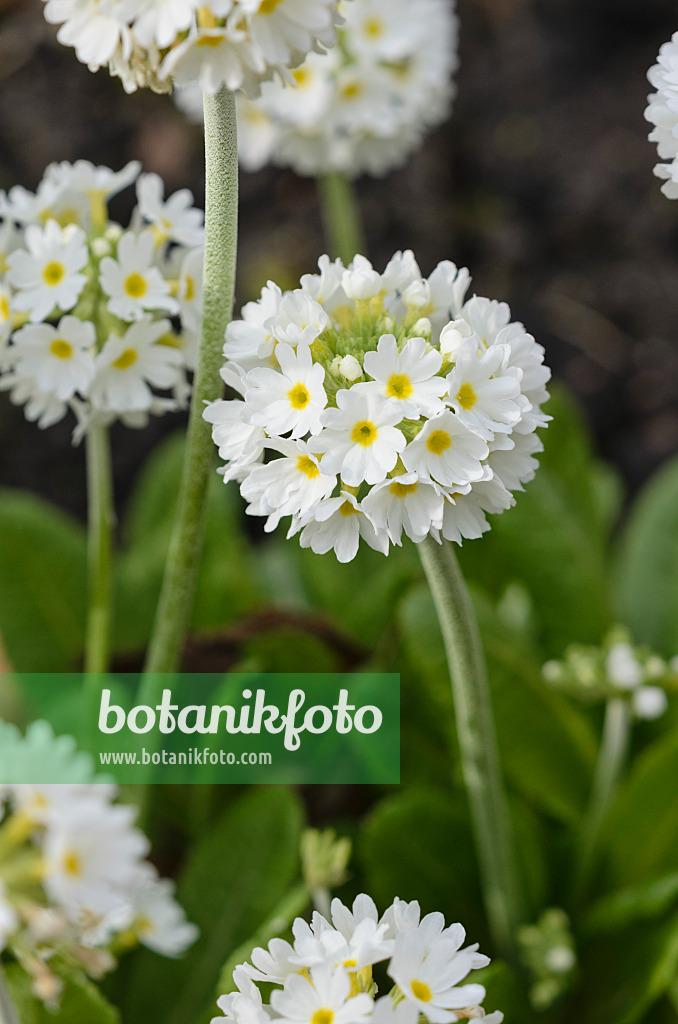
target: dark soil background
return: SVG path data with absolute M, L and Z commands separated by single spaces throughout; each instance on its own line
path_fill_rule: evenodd
M 678 448 L 678 203 L 665 200 L 651 171 L 657 158 L 643 114 L 649 89 L 645 76 L 661 45 L 678 26 L 678 14 L 671 0 L 459 0 L 462 57 L 453 117 L 403 169 L 383 180 L 363 179 L 358 183 L 373 260 L 381 267 L 397 248 L 413 248 L 426 274 L 444 257 L 469 266 L 477 293 L 504 300 L 546 348 L 549 363 L 581 401 L 595 434 L 599 452 L 619 468 L 631 493 Z M 133 157 L 164 177 L 169 192 L 188 185 L 202 204 L 201 131 L 186 123 L 169 98 L 142 92 L 130 97 L 104 71 L 94 76 L 55 40 L 54 30 L 43 21 L 41 0 L 0 0 L 0 188 L 19 183 L 35 189 L 47 162 L 83 158 L 117 168 Z M 314 184 L 289 172 L 266 170 L 254 175 L 242 174 L 238 306 L 255 295 L 268 276 L 291 287 L 324 250 Z M 41 432 L 0 394 L 0 485 L 33 489 L 84 516 L 84 451 L 70 447 L 70 422 Z M 116 429 L 114 440 L 118 495 L 122 503 L 151 446 L 181 420 L 172 416 L 142 432 Z M 124 197 L 116 211 L 124 223 L 127 214 Z

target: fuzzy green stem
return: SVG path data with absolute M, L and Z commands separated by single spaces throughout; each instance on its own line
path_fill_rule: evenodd
M 522 888 L 517 869 L 514 841 L 501 772 L 491 700 L 478 625 L 465 582 L 451 545 L 426 538 L 418 547 L 436 609 L 443 637 L 451 679 L 462 772 L 468 799 L 487 915 L 493 938 L 500 953 L 510 959 L 515 959 L 516 937 L 519 926 L 524 923 Z
M 209 482 L 213 466 L 213 449 L 210 426 L 203 418 L 205 402 L 218 399 L 224 391 L 220 376 L 225 329 L 232 315 L 236 264 L 238 196 L 237 130 L 234 94 L 223 87 L 217 94 L 204 96 L 206 192 L 205 247 L 203 282 L 203 312 L 201 338 L 195 375 L 178 503 L 165 570 L 164 578 L 145 670 L 148 674 L 171 672 L 178 667 L 185 637 L 189 626 L 204 536 Z M 162 685 L 150 677 L 141 695 L 145 700 Z
M 0 1024 L 20 1024 L 20 1020 L 10 994 L 1 962 L 0 964 Z
M 322 220 L 331 253 L 335 257 L 340 257 L 345 264 L 349 264 L 357 253 L 365 254 L 364 232 L 358 202 L 353 183 L 340 173 L 332 172 L 317 179 L 320 199 Z
M 607 701 L 601 744 L 589 801 L 579 836 L 576 864 L 574 894 L 577 901 L 584 896 L 596 864 L 599 842 L 606 817 L 615 796 L 626 758 L 630 739 L 631 711 L 629 700 L 615 697 Z
M 110 657 L 112 582 L 111 574 L 112 536 L 115 521 L 109 436 L 107 427 L 93 422 L 87 434 L 86 447 L 88 501 L 88 565 L 89 589 L 85 655 L 85 672 L 90 675 L 107 671 Z

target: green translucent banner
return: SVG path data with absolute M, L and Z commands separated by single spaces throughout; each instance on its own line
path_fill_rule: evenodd
M 0 728 L 0 784 L 74 782 L 69 758 L 50 755 L 50 736 L 74 738 L 71 746 L 91 756 L 90 770 L 101 780 L 129 784 L 283 784 L 344 783 L 397 784 L 400 780 L 400 692 L 398 675 L 379 673 L 347 674 L 228 674 L 169 674 L 150 677 L 130 674 L 24 674 L 13 676 L 17 694 L 30 722 L 48 722 L 50 727 L 29 728 L 23 757 L 16 756 L 11 740 L 17 731 Z

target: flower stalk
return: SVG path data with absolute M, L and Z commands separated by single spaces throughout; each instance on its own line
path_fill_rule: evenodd
M 113 496 L 110 446 L 108 428 L 100 423 L 93 422 L 87 434 L 86 448 L 88 503 L 88 561 L 89 591 L 85 654 L 85 673 L 90 674 L 105 672 L 109 665 L 111 638 L 112 579 L 111 574 L 112 548 L 112 537 L 115 519 Z
M 317 179 L 321 205 L 321 214 L 325 233 L 331 254 L 335 257 L 339 257 L 347 265 L 352 261 L 355 255 L 366 251 L 363 228 L 358 201 L 353 183 L 339 172 L 330 172 Z
M 209 482 L 213 463 L 210 427 L 202 417 L 205 402 L 220 398 L 223 388 L 220 375 L 225 328 L 232 315 L 236 265 L 238 189 L 237 134 L 234 94 L 223 87 L 214 95 L 204 94 L 206 189 L 205 249 L 203 280 L 203 310 L 201 338 L 195 375 L 178 503 L 159 603 L 145 669 L 146 673 L 170 672 L 178 668 L 183 642 L 189 625 L 203 542 Z M 154 682 L 148 679 L 146 689 L 155 692 Z
M 518 928 L 524 921 L 523 902 L 508 807 L 502 779 L 491 700 L 479 631 L 469 594 L 456 557 L 449 544 L 439 544 L 428 536 L 418 547 L 436 609 L 443 637 L 450 672 L 463 777 L 468 798 L 488 921 L 497 947 L 506 958 L 515 959 L 515 945 Z
M 0 1024 L 20 1024 L 19 1016 L 13 1003 L 7 984 L 5 975 L 0 962 Z
M 615 697 L 607 701 L 602 738 L 589 802 L 579 836 L 576 864 L 574 894 L 577 901 L 584 896 L 596 864 L 599 843 L 606 817 L 616 793 L 626 760 L 630 739 L 632 709 L 629 700 Z

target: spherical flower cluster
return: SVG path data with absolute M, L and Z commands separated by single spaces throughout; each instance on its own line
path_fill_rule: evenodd
M 203 214 L 194 207 L 191 193 L 183 189 L 165 200 L 163 183 L 156 174 L 140 174 L 136 161 L 118 172 L 79 161 L 49 165 L 35 195 L 18 186 L 0 195 L 0 390 L 8 390 L 13 403 L 24 405 L 26 416 L 44 428 L 58 421 L 71 409 L 79 420 L 78 437 L 93 418 L 106 423 L 119 417 L 131 426 L 144 426 L 149 416 L 184 406 L 188 395 L 187 373 L 193 366 L 201 315 Z M 127 230 L 108 218 L 107 200 L 136 180 L 137 204 Z
M 56 738 L 45 722 L 34 723 L 23 737 L 13 726 L 0 722 L 2 778 L 60 777 L 78 780 L 56 784 L 4 783 L 0 788 L 0 949 L 20 950 L 19 960 L 32 975 L 34 993 L 48 1004 L 57 1004 L 60 993 L 59 975 L 50 968 L 59 961 L 76 962 L 88 973 L 97 978 L 116 964 L 110 946 L 121 939 L 125 949 L 139 942 L 164 956 L 180 956 L 197 939 L 197 928 L 186 921 L 182 909 L 175 901 L 173 883 L 160 877 L 146 858 L 150 847 L 144 834 L 134 827 L 135 809 L 115 803 L 115 786 L 93 780 L 90 758 L 74 751 L 74 741 L 67 737 Z
M 243 89 L 255 96 L 262 81 L 298 66 L 311 51 L 322 52 L 336 41 L 337 0 L 147 0 L 45 0 L 45 19 L 59 26 L 58 41 L 75 49 L 78 58 L 93 71 L 107 65 L 111 74 L 120 77 L 128 93 L 146 85 L 160 92 L 171 91 L 173 84 L 198 83 L 201 89 L 212 94 L 224 86 L 231 90 Z
M 365 172 L 379 176 L 404 162 L 421 144 L 426 132 L 447 118 L 454 92 L 452 76 L 457 66 L 457 21 L 452 0 L 351 0 L 340 7 L 346 22 L 339 32 L 340 45 L 325 55 L 312 54 L 294 73 L 292 86 L 274 82 L 264 84 L 259 101 L 239 98 L 239 158 L 246 170 L 258 170 L 268 162 L 291 167 L 301 175 L 318 175 L 335 171 L 351 176 Z M 200 94 L 194 89 L 177 91 L 177 102 L 195 119 L 201 118 Z
M 595 701 L 620 697 L 628 700 L 635 718 L 654 719 L 660 717 L 668 708 L 667 691 L 678 690 L 678 655 L 668 663 L 647 648 L 633 645 L 626 630 L 619 628 L 613 630 L 601 647 L 587 647 L 572 645 L 566 650 L 563 661 L 548 661 L 543 668 L 544 676 L 548 682 L 584 699 Z
M 424 280 L 411 251 L 396 254 L 381 275 L 360 255 L 348 267 L 323 255 L 319 274 L 303 276 L 300 289 L 283 293 L 270 281 L 258 301 L 245 306 L 242 319 L 227 327 L 223 379 L 243 397 L 211 403 L 203 414 L 213 425 L 213 438 L 226 465 L 221 470 L 225 480 L 238 480 L 250 515 L 267 516 L 266 531 L 274 529 L 282 517 L 292 516 L 288 537 L 300 533 L 300 544 L 322 554 L 333 548 L 341 562 L 354 558 L 360 539 L 386 555 L 390 543 L 401 545 L 403 534 L 418 543 L 428 535 L 458 542 L 479 536 L 489 528 L 485 513 L 501 512 L 515 503 L 511 493 L 533 477 L 541 444 L 535 430 L 548 420 L 541 410 L 549 377 L 541 348 L 519 323 L 511 322 L 508 305 L 476 296 L 464 301 L 470 280 L 468 271 L 444 261 Z
M 661 46 L 658 57 L 658 63 L 649 70 L 648 77 L 651 84 L 657 91 L 649 95 L 645 116 L 655 127 L 649 136 L 649 140 L 657 143 L 658 152 L 661 162 L 655 166 L 654 172 L 657 177 L 665 180 L 661 190 L 670 199 L 678 199 L 678 32 L 673 35 L 672 39 Z
M 217 1000 L 223 1016 L 213 1018 L 212 1024 L 269 1024 L 270 1020 L 296 1024 L 416 1024 L 421 1018 L 434 1024 L 448 1024 L 465 1019 L 483 1018 L 486 1024 L 500 1024 L 504 1015 L 497 1011 L 486 1016 L 481 1004 L 485 997 L 485 987 L 477 983 L 460 984 L 472 971 L 489 965 L 489 958 L 479 953 L 477 944 L 464 947 L 465 931 L 461 924 L 446 926 L 442 913 L 430 913 L 421 919 L 419 903 L 396 900 L 380 918 L 372 898 L 363 894 L 355 899 L 351 910 L 335 898 L 331 905 L 331 923 L 316 911 L 310 924 L 298 917 L 293 924 L 293 943 L 273 938 L 267 949 L 254 948 L 250 962 L 237 967 L 233 976 L 236 990 Z M 372 973 L 376 964 L 383 977 L 387 994 L 377 998 L 378 988 Z M 258 983 L 274 986 L 265 1005 Z

